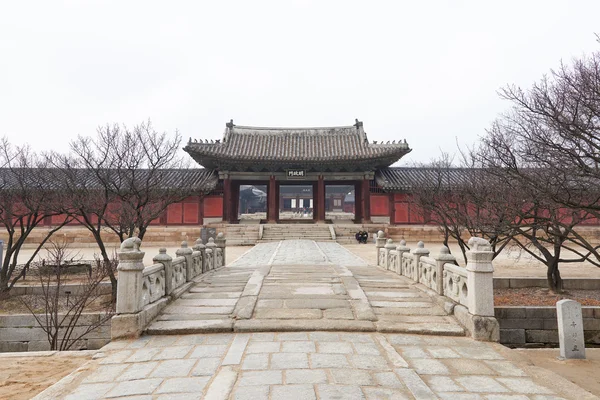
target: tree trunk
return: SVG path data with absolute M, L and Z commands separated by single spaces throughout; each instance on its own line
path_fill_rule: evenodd
M 0 278 L 0 300 L 5 300 L 9 298 L 10 296 L 10 289 L 8 283 L 9 283 L 8 279 L 4 279 L 4 277 Z
M 558 266 L 559 262 L 557 257 L 548 265 L 547 273 L 547 277 L 548 287 L 552 293 L 558 294 L 563 292 L 563 283 Z
M 117 294 L 117 280 L 111 264 L 112 261 L 108 255 L 105 245 L 104 245 L 100 230 L 90 229 L 92 232 L 98 246 L 100 250 L 103 261 L 108 268 L 108 273 L 111 284 L 111 303 L 116 306 Z

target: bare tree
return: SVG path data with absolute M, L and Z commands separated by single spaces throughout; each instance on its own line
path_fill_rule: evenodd
M 562 263 L 587 261 L 600 267 L 600 246 L 587 240 L 581 233 L 581 225 L 600 216 L 600 52 L 574 60 L 570 64 L 562 63 L 560 67 L 527 90 L 514 86 L 508 86 L 500 91 L 500 96 L 512 103 L 512 108 L 497 119 L 482 140 L 480 146 L 472 153 L 478 165 L 497 180 L 501 186 L 521 197 L 522 206 L 514 208 L 519 224 L 514 225 L 518 231 L 513 242 L 547 266 L 548 286 L 555 291 L 563 289 L 558 265 Z
M 37 308 L 37 303 L 30 298 L 22 299 L 23 303 L 34 317 L 38 324 L 47 335 L 51 350 L 68 350 L 86 335 L 107 322 L 112 317 L 114 309 L 114 303 L 109 301 L 99 307 L 101 311 L 95 315 L 89 315 L 85 313 L 88 308 L 101 300 L 100 283 L 108 276 L 108 271 L 116 267 L 116 260 L 112 260 L 109 264 L 97 259 L 89 274 L 77 275 L 79 279 L 77 288 L 67 295 L 63 292 L 65 283 L 73 274 L 69 269 L 68 259 L 72 258 L 65 243 L 50 242 L 47 259 L 35 263 L 40 280 L 40 284 L 43 293 L 41 297 L 44 314 L 39 314 Z
M 18 274 L 13 276 L 20 263 L 20 255 L 22 248 L 34 229 L 41 225 L 46 218 L 62 214 L 59 205 L 64 202 L 62 191 L 58 190 L 47 169 L 48 163 L 47 159 L 36 154 L 27 146 L 12 146 L 7 139 L 1 139 L 0 144 L 0 222 L 7 236 L 4 258 L 0 270 L 0 299 L 8 297 L 10 290 L 20 278 L 24 277 L 31 263 L 35 258 L 40 250 L 56 231 L 73 219 L 67 215 L 63 216 L 58 223 L 47 230 L 36 244 L 32 255 L 26 258 Z
M 170 205 L 193 195 L 202 195 L 216 180 L 210 172 L 200 169 L 189 169 L 189 162 L 180 155 L 181 136 L 177 133 L 171 137 L 166 133 L 156 132 L 149 121 L 130 129 L 116 125 L 109 125 L 98 128 L 96 138 L 80 137 L 71 143 L 71 155 L 56 157 L 56 170 L 60 174 L 70 201 L 65 210 L 92 233 L 104 262 L 109 262 L 110 258 L 104 241 L 107 231 L 116 234 L 121 242 L 127 238 L 135 235 L 142 239 L 151 223 L 161 217 Z M 113 286 L 113 297 L 116 298 L 116 277 L 109 271 L 109 276 Z
M 432 160 L 429 164 L 420 166 L 427 175 L 427 181 L 414 186 L 412 192 L 412 202 L 420 210 L 425 221 L 436 223 L 444 237 L 444 245 L 449 246 L 449 242 L 452 238 L 458 245 L 466 264 L 466 253 L 469 249 L 468 241 L 471 236 L 485 237 L 491 244 L 496 257 L 508 244 L 513 233 L 511 222 L 514 214 L 509 214 L 511 209 L 506 207 L 506 202 L 510 201 L 506 194 L 500 191 L 492 176 L 487 175 L 484 171 L 472 168 L 467 159 L 463 159 L 461 167 L 453 166 L 453 158 L 444 152 L 439 158 Z

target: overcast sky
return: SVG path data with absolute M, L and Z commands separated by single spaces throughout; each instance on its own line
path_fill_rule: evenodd
M 457 140 L 470 145 L 508 105 L 497 97 L 497 89 L 511 82 L 526 87 L 564 60 L 600 49 L 593 33 L 599 32 L 600 1 L 532 1 L 323 1 L 121 1 L 22 1 L 0 0 L 0 134 L 19 144 L 29 143 L 36 149 L 64 150 L 76 135 L 93 135 L 98 125 L 115 122 L 133 125 L 150 118 L 157 129 L 172 132 L 178 129 L 184 138 L 220 138 L 229 119 L 240 125 L 265 126 L 329 126 L 353 124 L 355 118 L 362 120 L 370 140 L 407 140 L 413 151 L 401 164 L 428 160 L 442 149 L 454 152 Z

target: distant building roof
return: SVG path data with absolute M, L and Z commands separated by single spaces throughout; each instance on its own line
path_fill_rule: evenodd
M 411 150 L 406 142 L 369 143 L 361 121 L 357 121 L 355 125 L 347 126 L 312 128 L 277 128 L 238 126 L 231 122 L 226 124 L 226 129 L 222 139 L 215 142 L 201 141 L 190 141 L 184 149 L 200 164 L 207 168 L 237 171 L 276 171 L 297 168 L 324 171 L 348 171 L 371 170 L 388 166 L 397 161 Z
M 451 187 L 461 185 L 468 181 L 469 176 L 473 174 L 474 169 L 464 168 L 447 168 L 443 169 L 430 167 L 391 167 L 380 169 L 376 172 L 375 179 L 379 187 L 388 191 L 410 191 L 414 188 L 420 186 L 430 186 L 439 184 L 445 186 Z
M 64 176 L 62 171 L 56 168 L 32 169 L 18 169 L 0 168 L 0 190 L 19 189 L 20 186 L 31 187 L 42 189 L 59 189 L 66 184 L 67 179 L 77 182 L 81 187 L 92 188 L 102 186 L 97 176 L 90 169 L 73 169 L 68 171 L 69 177 Z M 130 171 L 103 170 L 108 174 L 114 173 L 115 181 L 119 175 L 120 181 L 125 182 L 135 181 L 145 182 L 151 179 L 152 185 L 159 189 L 169 189 L 182 187 L 182 184 L 192 189 L 205 192 L 213 190 L 217 186 L 218 180 L 217 174 L 212 170 L 198 168 L 194 169 L 172 169 L 154 170 L 154 174 L 149 176 L 150 169 L 137 169 Z M 135 173 L 135 177 L 125 175 L 129 173 Z

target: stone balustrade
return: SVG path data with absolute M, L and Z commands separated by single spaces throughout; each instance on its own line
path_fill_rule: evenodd
M 143 265 L 144 252 L 140 250 L 141 242 L 139 238 L 129 238 L 122 243 L 118 255 L 119 263 L 117 268 L 118 272 L 116 315 L 112 319 L 111 335 L 113 339 L 124 337 L 134 337 L 140 335 L 145 328 L 168 303 L 182 294 L 193 284 L 193 280 L 204 273 L 225 266 L 226 239 L 221 232 L 216 241 L 211 238 L 205 246 L 199 238 L 193 248 L 189 248 L 187 242 L 182 242 L 181 247 L 176 252 L 175 259 L 167 254 L 165 248 L 161 248 L 158 255 L 153 258 L 154 264 L 147 266 Z
M 426 249 L 423 242 L 419 242 L 416 248 L 411 250 L 403 239 L 397 247 L 391 239 L 386 239 L 384 234 L 381 230 L 377 235 L 376 245 L 378 266 L 409 278 L 417 284 L 422 285 L 424 290 L 437 297 L 440 304 L 448 312 L 453 313 L 474 338 L 480 340 L 499 341 L 499 327 L 494 315 L 493 290 L 493 267 L 492 263 L 493 255 L 489 242 L 482 238 L 472 237 L 468 243 L 470 249 L 467 253 L 467 267 L 462 267 L 456 264 L 456 259 L 449 251 L 447 247 L 443 246 L 437 255 L 430 256 L 430 251 Z

